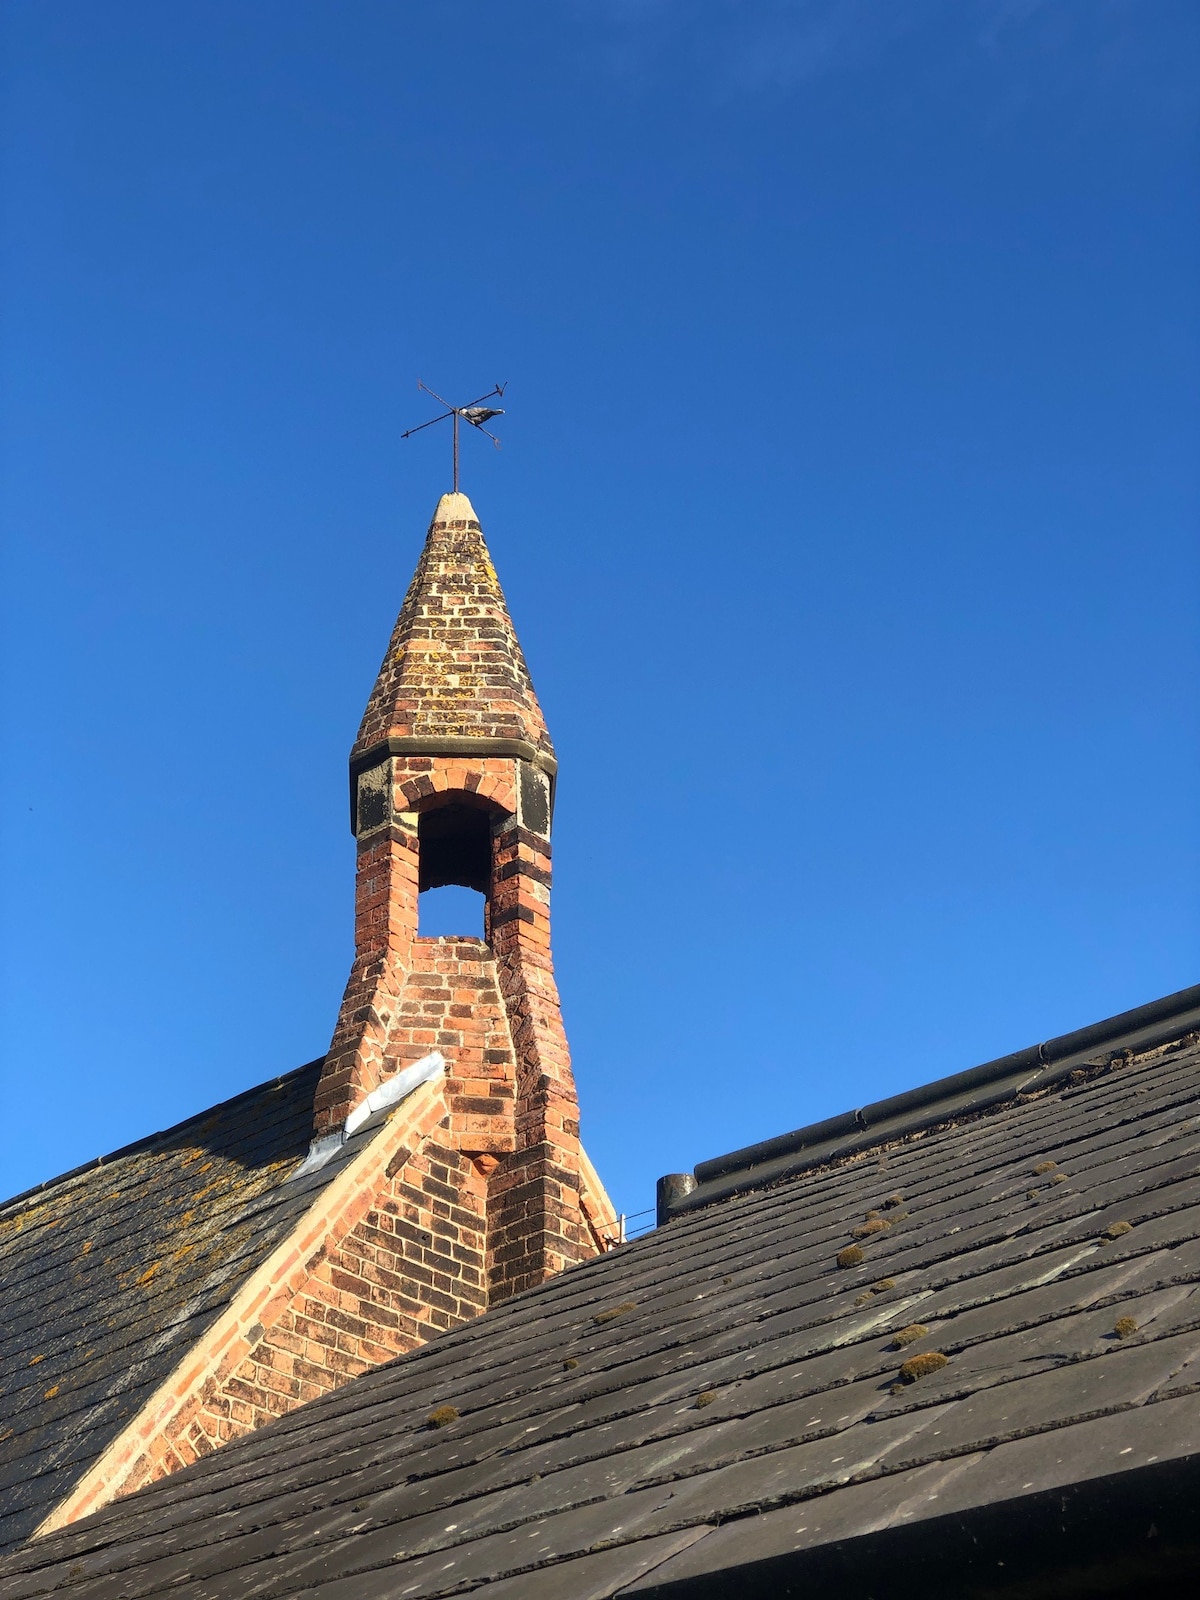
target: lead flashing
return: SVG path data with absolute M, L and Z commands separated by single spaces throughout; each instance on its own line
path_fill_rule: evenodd
M 306 1176 L 328 1164 L 344 1145 L 375 1116 L 391 1110 L 423 1084 L 443 1078 L 446 1068 L 445 1059 L 439 1050 L 434 1050 L 409 1067 L 394 1074 L 363 1098 L 349 1115 L 343 1127 L 323 1136 L 314 1137 L 304 1160 L 289 1177 L 289 1182 Z

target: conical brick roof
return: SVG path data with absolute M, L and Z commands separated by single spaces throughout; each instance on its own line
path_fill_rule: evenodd
M 360 727 L 351 759 L 386 740 L 399 737 L 428 741 L 428 753 L 437 753 L 438 742 L 446 740 L 446 754 L 454 751 L 462 739 L 516 739 L 552 757 L 553 747 L 475 510 L 466 495 L 454 493 L 441 496 Z

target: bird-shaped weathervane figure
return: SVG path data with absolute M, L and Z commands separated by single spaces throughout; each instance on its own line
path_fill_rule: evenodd
M 500 448 L 500 440 L 484 426 L 490 420 L 504 414 L 503 409 L 489 408 L 482 403 L 494 397 L 503 396 L 506 384 L 496 384 L 491 391 L 465 406 L 455 407 L 418 379 L 418 388 L 428 393 L 447 409 L 442 414 L 403 433 L 401 437 L 406 439 L 416 433 L 449 417 L 453 419 L 453 492 L 459 492 L 459 423 L 461 418 L 488 437 L 496 448 Z

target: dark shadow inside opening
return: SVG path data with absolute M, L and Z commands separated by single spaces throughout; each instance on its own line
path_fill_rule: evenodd
M 419 818 L 418 835 L 420 857 L 419 889 L 423 891 L 448 885 L 458 885 L 486 894 L 490 886 L 491 870 L 491 829 L 488 813 L 477 807 L 455 801 L 422 812 Z

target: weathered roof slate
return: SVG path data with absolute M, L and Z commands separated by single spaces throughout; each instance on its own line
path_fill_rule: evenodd
M 321 1065 L 319 1060 L 0 1206 L 0 1268 L 5 1312 L 0 1341 L 0 1549 L 26 1538 L 105 1449 L 328 1183 L 375 1132 L 375 1126 L 345 1145 L 324 1169 L 287 1183 L 309 1147 L 313 1096 Z
M 859 1574 L 854 1555 L 925 1524 L 920 1559 L 990 1560 L 987 1527 L 960 1519 L 989 1508 L 1008 1517 L 1014 1506 L 1056 1538 L 1082 1504 L 1098 1534 L 1169 1546 L 1181 1487 L 1196 1488 L 1200 1438 L 1200 1050 L 1192 1033 L 1127 1060 L 1122 1055 L 1022 1097 L 706 1206 L 616 1252 L 575 1268 L 83 1522 L 11 1555 L 0 1566 L 2 1600 L 57 1593 L 75 1600 L 128 1600 L 169 1592 L 179 1600 L 313 1593 L 326 1600 L 481 1593 L 487 1600 L 789 1592 L 798 1575 Z M 901 1381 L 902 1363 L 934 1352 L 947 1358 L 914 1382 Z M 443 1405 L 461 1414 L 442 1429 L 427 1420 Z M 837 1254 L 855 1242 L 864 1260 L 839 1268 Z M 926 1330 L 898 1349 L 896 1335 L 915 1324 Z

